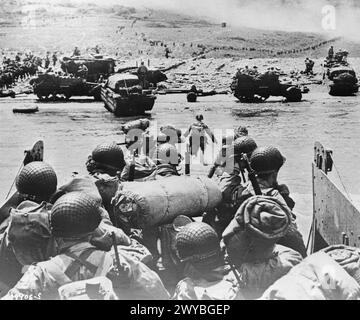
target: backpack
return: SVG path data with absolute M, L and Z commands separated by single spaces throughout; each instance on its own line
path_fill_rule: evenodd
M 57 250 L 56 245 L 51 235 L 49 220 L 49 213 L 51 209 L 51 204 L 44 202 L 40 204 L 30 201 L 24 201 L 15 209 L 11 209 L 10 214 L 10 221 L 7 230 L 7 237 L 9 242 L 18 261 L 23 265 L 29 265 L 37 262 L 44 261 L 57 254 Z

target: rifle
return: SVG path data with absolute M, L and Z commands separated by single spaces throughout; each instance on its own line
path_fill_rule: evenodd
M 247 155 L 244 153 L 242 153 L 242 160 L 244 161 L 245 167 L 248 172 L 248 178 L 250 181 L 253 187 L 254 191 L 256 195 L 262 195 L 262 193 L 259 184 L 257 180 L 255 171 L 251 168 Z
M 218 166 L 214 165 L 210 168 L 208 175 L 208 179 L 209 177 L 211 179 L 213 176 L 217 167 Z
M 115 232 L 113 232 L 111 233 L 112 239 L 112 241 L 115 253 L 116 265 L 117 265 L 116 268 L 118 272 L 121 270 L 120 260 L 118 251 L 117 247 L 116 242 Z
M 132 156 L 132 162 L 131 162 L 129 170 L 129 174 L 128 181 L 134 181 L 135 175 L 135 150 Z

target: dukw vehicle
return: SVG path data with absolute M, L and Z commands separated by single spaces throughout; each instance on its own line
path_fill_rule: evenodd
M 104 102 L 105 108 L 116 116 L 128 116 L 141 115 L 149 111 L 151 111 L 155 103 L 156 97 L 152 92 L 152 90 L 144 90 L 140 84 L 138 76 L 130 74 L 114 74 L 108 78 L 107 82 L 101 89 L 101 98 Z

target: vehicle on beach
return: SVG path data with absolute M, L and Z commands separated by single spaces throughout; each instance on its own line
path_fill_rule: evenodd
M 332 63 L 325 65 L 324 78 L 327 82 L 329 89 L 329 94 L 333 96 L 350 96 L 358 92 L 359 88 L 358 80 L 355 72 L 353 68 L 347 64 Z
M 63 57 L 61 63 L 61 69 L 67 74 L 72 74 L 75 76 L 81 76 L 80 69 L 81 65 L 85 65 L 87 69 L 86 75 L 84 77 L 85 80 L 89 82 L 98 82 L 101 77 L 105 79 L 110 75 L 115 72 L 115 60 L 110 57 L 105 57 L 102 55 L 87 55 L 89 56 L 69 57 Z
M 140 84 L 138 76 L 130 74 L 114 74 L 108 78 L 107 82 L 101 87 L 101 98 L 104 102 L 105 108 L 116 116 L 126 116 L 141 115 L 149 111 L 151 111 L 155 103 L 156 97 L 152 92 L 152 90 L 144 90 Z
M 40 101 L 46 101 L 51 97 L 55 99 L 62 97 L 68 101 L 72 96 L 93 96 L 96 101 L 100 101 L 100 94 L 101 84 L 88 82 L 84 79 L 79 77 L 62 76 L 56 75 L 52 73 L 46 73 L 44 74 L 39 74 L 37 77 L 30 80 L 30 85 L 32 85 L 34 92 L 37 96 Z
M 282 83 L 279 80 L 277 74 L 268 72 L 263 74 L 255 75 L 244 72 L 237 72 L 230 87 L 235 97 L 241 101 L 239 102 L 264 102 L 271 96 L 282 96 L 286 98 L 287 102 L 300 102 L 302 99 L 302 94 L 306 92 L 299 86 L 294 84 Z

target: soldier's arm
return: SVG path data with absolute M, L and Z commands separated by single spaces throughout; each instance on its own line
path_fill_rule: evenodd
M 213 133 L 210 128 L 206 125 L 204 129 L 205 131 L 210 137 L 213 142 L 216 143 L 215 135 Z
M 192 126 L 189 126 L 188 130 L 184 133 L 184 137 L 187 137 L 190 133 L 192 129 Z
M 57 285 L 55 280 L 48 276 L 41 267 L 36 265 L 31 265 L 28 269 L 23 276 L 18 282 L 2 299 L 5 300 L 36 300 L 41 299 L 41 297 L 46 290 L 53 288 L 55 289 Z

